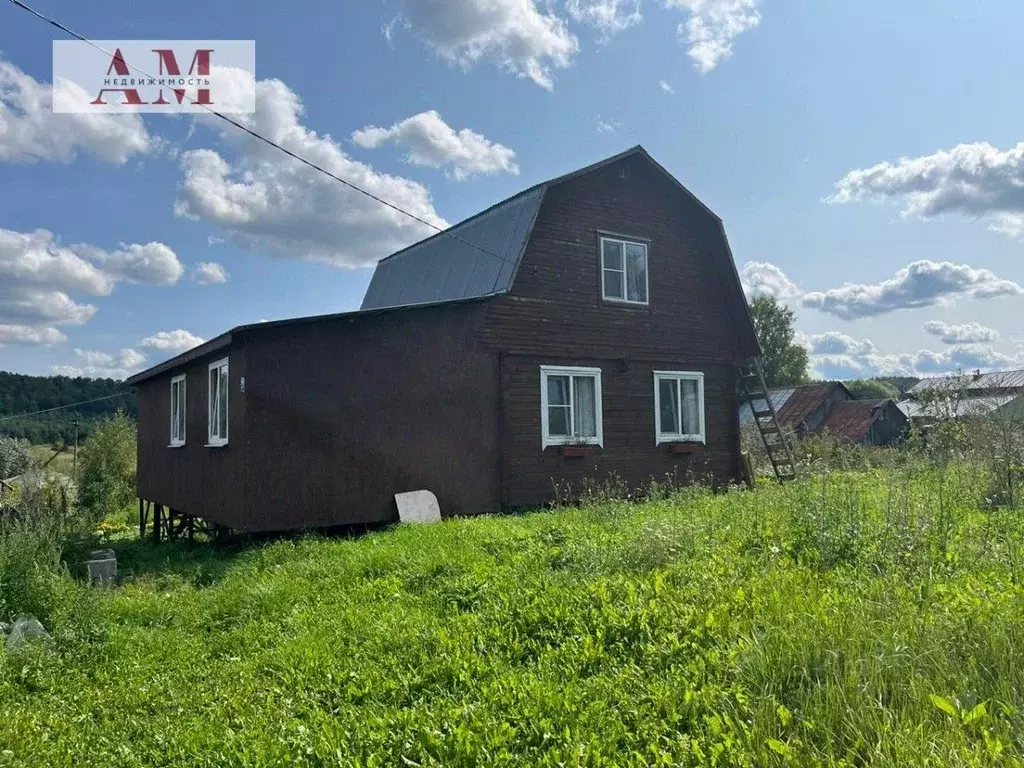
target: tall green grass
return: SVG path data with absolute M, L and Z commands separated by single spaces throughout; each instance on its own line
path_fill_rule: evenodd
M 118 553 L 129 578 L 119 588 L 99 592 L 72 583 L 54 619 L 52 646 L 0 658 L 0 764 L 136 766 L 308 766 L 1007 765 L 1024 761 L 1024 523 L 1018 511 L 980 507 L 987 480 L 969 468 L 876 471 L 809 478 L 791 486 L 717 494 L 695 488 L 639 505 L 608 500 L 521 517 L 455 520 L 431 527 L 402 527 L 352 540 L 307 537 L 231 551 L 125 542 Z

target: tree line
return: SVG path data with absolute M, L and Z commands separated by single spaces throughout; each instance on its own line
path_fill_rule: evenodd
M 26 439 L 35 444 L 60 443 L 71 444 L 75 438 L 75 422 L 78 421 L 79 440 L 86 439 L 98 421 L 119 411 L 123 411 L 133 417 L 137 416 L 137 405 L 134 392 L 123 382 L 107 379 L 58 376 L 33 376 L 0 371 L 0 434 Z M 106 399 L 23 418 L 8 418 L 97 399 Z

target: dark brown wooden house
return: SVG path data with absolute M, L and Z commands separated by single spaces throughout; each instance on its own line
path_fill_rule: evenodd
M 683 483 L 696 473 L 724 482 L 739 477 L 737 364 L 759 355 L 756 337 L 721 220 L 638 146 L 571 174 L 537 185 L 451 228 L 379 262 L 360 311 L 241 326 L 131 378 L 139 403 L 138 496 L 173 511 L 235 529 L 266 532 L 397 519 L 393 493 L 421 489 L 434 491 L 446 516 L 540 505 L 553 497 L 556 486 L 614 478 L 636 488 L 666 476 Z

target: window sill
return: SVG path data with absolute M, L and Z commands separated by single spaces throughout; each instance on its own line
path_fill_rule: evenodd
M 561 456 L 568 458 L 582 458 L 587 456 L 596 454 L 599 450 L 599 446 L 593 445 L 561 445 L 558 450 Z
M 672 442 L 668 443 L 670 453 L 675 454 L 691 454 L 701 450 L 704 446 L 704 442 L 694 441 L 681 441 L 677 442 Z
M 203 446 L 209 448 L 225 448 L 228 446 L 228 442 L 224 442 L 220 443 L 208 443 Z
M 629 307 L 639 309 L 648 309 L 650 306 L 650 302 L 644 302 L 632 301 L 624 299 L 619 299 L 607 297 L 602 297 L 602 301 L 605 303 L 621 307 Z
M 172 443 L 167 446 L 170 449 L 175 449 L 184 448 L 186 444 L 183 442 L 179 443 Z

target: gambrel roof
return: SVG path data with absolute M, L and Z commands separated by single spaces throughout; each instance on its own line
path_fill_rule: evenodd
M 126 383 L 134 385 L 230 344 L 233 336 L 264 331 L 284 325 L 320 322 L 361 315 L 457 304 L 488 299 L 508 292 L 511 288 L 531 235 L 546 192 L 553 187 L 632 156 L 640 156 L 709 215 L 718 227 L 724 248 L 721 253 L 708 254 L 727 263 L 719 264 L 727 301 L 733 308 L 742 347 L 748 356 L 760 355 L 750 312 L 721 219 L 650 156 L 642 146 L 637 146 L 578 170 L 533 186 L 445 230 L 382 259 L 378 264 L 359 310 L 238 326 L 197 347 L 130 377 Z
M 508 292 L 528 241 L 547 185 L 541 184 L 518 194 L 446 230 L 381 260 L 378 264 L 361 306 L 363 310 L 455 300 Z
M 744 347 L 752 356 L 759 353 L 749 311 L 721 219 L 648 154 L 642 146 L 638 145 L 623 152 L 568 174 L 537 184 L 446 230 L 383 259 L 378 264 L 361 306 L 363 310 L 415 305 L 498 295 L 510 291 L 530 237 L 545 194 L 548 189 L 634 155 L 642 157 L 682 192 L 712 217 L 719 227 L 729 265 L 725 272 L 727 300 L 736 306 Z

